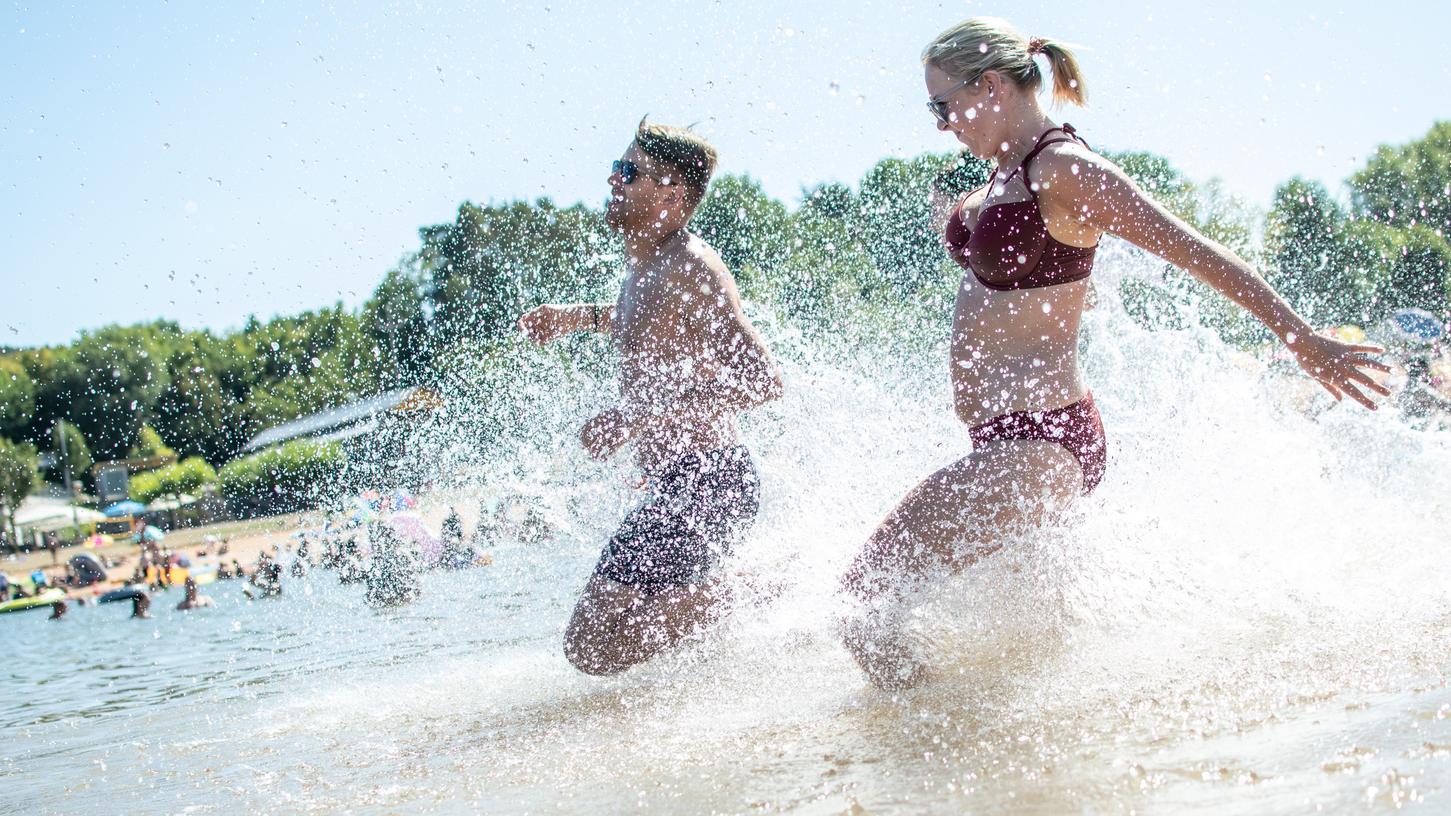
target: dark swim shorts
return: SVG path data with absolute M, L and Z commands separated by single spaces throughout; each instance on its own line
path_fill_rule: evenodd
M 628 514 L 602 553 L 594 573 L 649 595 L 707 580 L 716 564 L 729 553 L 737 533 L 754 519 L 759 509 L 759 483 L 753 460 L 744 445 L 683 456 L 651 477 L 652 496 Z

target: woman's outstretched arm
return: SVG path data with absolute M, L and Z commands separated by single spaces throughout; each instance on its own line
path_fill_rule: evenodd
M 1346 395 L 1373 411 L 1377 405 L 1366 392 L 1389 395 L 1365 370 L 1389 371 L 1386 365 L 1368 357 L 1383 351 L 1379 346 L 1347 343 L 1316 334 L 1311 326 L 1290 307 L 1246 261 L 1172 214 L 1143 191 L 1113 162 L 1088 150 L 1072 148 L 1041 157 L 1035 177 L 1042 187 L 1040 198 L 1046 206 L 1045 215 L 1070 213 L 1078 223 L 1118 236 L 1183 269 L 1246 309 L 1284 342 L 1302 368 L 1338 400 Z

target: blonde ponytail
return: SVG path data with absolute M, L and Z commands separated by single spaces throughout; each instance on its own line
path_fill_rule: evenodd
M 1069 102 L 1081 106 L 1086 105 L 1086 88 L 1078 62 L 1067 44 L 1044 38 L 1027 38 L 1006 21 L 999 18 L 977 17 L 965 21 L 943 32 L 922 51 L 922 60 L 959 79 L 975 80 L 988 70 L 996 70 L 1019 86 L 1036 92 L 1042 87 L 1043 75 L 1034 57 L 1041 53 L 1048 59 L 1053 75 L 1053 100 L 1055 104 Z
M 1052 97 L 1055 105 L 1066 103 L 1071 103 L 1081 107 L 1086 106 L 1087 95 L 1079 64 L 1074 54 L 1066 44 L 1044 38 L 1034 38 L 1029 45 L 1029 53 L 1042 53 L 1049 61 L 1053 79 L 1053 90 Z

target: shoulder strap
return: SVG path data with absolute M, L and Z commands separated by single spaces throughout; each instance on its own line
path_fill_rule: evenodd
M 1041 136 L 1039 142 L 1027 155 L 1020 164 L 1018 169 L 1023 172 L 1023 183 L 1035 200 L 1038 196 L 1029 179 L 1028 172 L 1031 161 L 1045 148 L 1054 144 L 1069 142 L 1076 142 L 1091 150 L 1087 142 L 1081 138 L 1071 124 L 1065 122 L 1061 127 L 1052 129 L 1042 134 L 1045 136 L 1055 130 L 1060 130 L 1066 135 L 1063 137 L 1044 141 Z
M 1048 136 L 1056 130 L 1061 130 L 1071 135 L 1071 126 L 1066 124 L 1062 127 L 1055 127 L 1045 130 L 1035 141 L 1033 146 L 1025 157 L 1007 176 L 1002 179 L 1003 183 L 1011 181 L 1040 150 L 1056 141 L 1062 141 L 1062 139 L 1045 142 Z M 991 180 L 996 180 L 997 170 L 994 170 Z

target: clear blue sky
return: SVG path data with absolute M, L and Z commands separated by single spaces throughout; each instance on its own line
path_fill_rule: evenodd
M 451 220 L 458 204 L 548 196 L 562 203 L 603 201 L 608 162 L 623 149 L 639 117 L 698 125 L 722 150 L 722 171 L 750 173 L 772 194 L 795 204 L 802 186 L 833 179 L 854 183 L 880 157 L 951 149 L 925 110 L 918 52 L 938 31 L 974 13 L 1006 16 L 1027 33 L 1078 41 L 1093 107 L 1064 113 L 1096 147 L 1159 151 L 1198 181 L 1214 177 L 1256 206 L 1266 207 L 1276 184 L 1299 173 L 1334 188 L 1380 144 L 1410 141 L 1450 114 L 1451 69 L 1441 55 L 1451 13 L 1442 2 L 1046 2 L 999 5 L 958 2 L 620 2 L 78 3 L 15 3 L 0 12 L 0 222 L 5 248 L 0 345 L 67 343 L 82 329 L 165 317 L 189 327 L 232 328 L 251 314 L 267 317 L 335 303 L 357 306 L 401 255 L 417 246 L 417 227 Z

